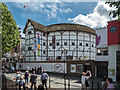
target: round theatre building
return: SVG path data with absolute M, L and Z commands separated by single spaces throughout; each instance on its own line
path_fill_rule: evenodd
M 55 24 L 46 26 L 40 24 L 32 20 L 28 19 L 28 20 L 24 29 L 25 37 L 25 43 L 26 49 L 25 47 L 26 54 L 26 58 L 24 62 L 25 64 L 22 66 L 25 68 L 30 67 L 30 69 L 34 66 L 41 66 L 46 70 L 50 72 L 57 72 L 64 73 L 62 72 L 71 73 L 80 73 L 88 69 L 92 71 L 94 74 L 94 67 L 95 63 L 94 62 L 95 58 L 96 44 L 96 34 L 95 30 L 89 27 L 83 25 L 68 23 Z

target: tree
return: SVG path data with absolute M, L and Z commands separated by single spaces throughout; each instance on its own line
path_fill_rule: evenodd
M 120 19 L 120 1 L 116 1 L 118 2 L 105 2 L 108 3 L 110 7 L 114 7 L 113 6 L 117 9 L 115 10 L 110 12 L 109 15 L 111 15 L 112 13 L 113 17 L 117 17 L 118 16 L 119 21 Z
M 20 36 L 19 29 L 18 30 L 17 25 L 14 19 L 13 18 L 12 14 L 11 13 L 8 9 L 6 5 L 4 3 L 0 3 L 0 8 L 2 11 L 1 15 L 2 23 L 1 21 L 2 35 L 2 55 L 5 55 L 3 54 L 10 52 L 14 47 L 15 49 L 16 45 L 18 45 L 20 41 L 20 37 L 18 36 Z

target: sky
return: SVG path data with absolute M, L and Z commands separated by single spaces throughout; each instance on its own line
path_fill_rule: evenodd
M 31 19 L 42 24 L 46 26 L 48 25 L 60 23 L 73 23 L 80 24 L 88 26 L 92 28 L 102 27 L 106 27 L 108 21 L 116 19 L 117 18 L 112 18 L 112 16 L 109 16 L 109 12 L 116 9 L 113 7 L 108 7 L 110 6 L 103 1 L 93 2 L 71 2 L 73 1 L 69 2 L 62 2 L 58 0 L 54 0 L 54 2 L 5 2 L 5 3 L 8 7 L 8 8 L 11 12 L 15 21 L 16 21 L 18 27 L 23 28 L 20 30 L 23 30 L 27 21 L 27 18 Z M 25 5 L 28 4 L 28 6 L 27 8 L 24 8 L 24 4 Z M 28 18 L 27 15 L 27 9 L 28 7 Z M 22 35 L 24 36 L 23 33 Z

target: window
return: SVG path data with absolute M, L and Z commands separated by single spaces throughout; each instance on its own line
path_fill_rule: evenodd
M 52 46 L 52 43 L 48 44 L 51 46 Z
M 28 34 L 31 34 L 33 32 L 29 31 Z
M 82 43 L 80 43 L 79 46 L 82 46 Z
M 64 42 L 64 45 L 67 45 L 67 42 Z
M 43 36 L 45 36 L 45 33 L 43 33 Z
M 93 47 L 94 47 L 93 43 L 92 46 Z
M 45 46 L 45 42 L 43 42 L 44 47 Z
M 57 42 L 57 46 L 59 46 L 59 42 Z
M 45 51 L 43 51 L 43 54 L 45 54 Z
M 74 41 L 73 43 L 72 41 L 72 45 L 75 45 Z
M 86 43 L 86 46 L 88 46 L 88 43 Z
M 32 50 L 32 47 L 28 47 L 28 50 Z

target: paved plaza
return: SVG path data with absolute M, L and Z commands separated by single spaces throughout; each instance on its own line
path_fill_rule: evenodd
M 54 75 L 55 76 L 51 75 L 50 78 L 50 87 L 53 88 L 64 88 L 64 81 L 63 77 L 56 76 Z M 80 84 L 79 80 L 75 80 L 71 79 L 70 82 L 70 88 L 81 88 L 81 82 Z M 14 76 L 15 78 L 16 73 L 8 73 L 10 74 L 6 74 L 6 77 L 9 79 L 13 80 Z M 37 75 L 37 84 L 35 85 L 39 86 L 38 85 L 42 84 L 40 80 L 41 75 Z M 66 79 L 66 88 L 68 88 L 68 79 Z M 49 88 L 49 77 L 47 81 L 47 85 Z M 31 83 L 27 84 L 29 85 L 26 84 L 26 87 L 27 85 L 30 89 Z M 24 73 L 22 73 L 22 77 L 24 77 Z M 24 82 L 25 82 L 25 81 L 23 78 Z M 31 76 L 31 73 L 30 74 Z M 30 79 L 30 78 L 29 77 L 29 79 Z M 15 80 L 14 79 L 14 81 L 15 81 Z
M 49 74 L 50 78 L 50 83 L 49 82 L 49 77 L 47 83 L 47 85 L 49 89 L 49 84 L 50 84 L 50 88 L 52 88 L 53 90 L 53 88 L 58 90 L 59 89 L 64 89 L 64 77 L 63 79 L 64 76 L 60 74 L 55 74 L 51 73 L 53 74 Z M 71 75 L 68 76 L 67 74 L 66 79 L 67 77 L 66 82 L 66 88 L 69 89 L 67 88 L 73 89 L 77 89 L 81 90 L 81 85 L 82 87 L 81 82 L 81 80 L 79 76 L 69 76 Z M 101 78 L 91 78 L 89 81 L 90 86 L 88 87 L 91 88 L 92 88 L 92 80 L 93 82 L 93 86 L 94 88 L 98 88 L 98 84 L 100 89 L 101 88 L 101 84 L 102 80 Z M 15 78 L 16 73 L 7 73 L 6 76 L 7 78 L 13 80 L 14 76 Z M 37 75 L 37 82 L 36 86 L 38 87 L 38 85 L 42 84 L 40 80 L 41 75 Z M 120 84 L 118 83 L 114 83 L 115 88 L 119 88 L 120 86 Z M 30 88 L 31 84 L 30 82 L 28 85 L 26 84 L 27 87 Z M 68 81 L 70 78 L 70 84 L 68 87 Z M 22 77 L 24 77 L 24 74 L 26 73 L 22 72 Z M 30 75 L 31 77 L 31 72 Z M 25 83 L 25 81 L 23 78 L 24 81 Z

